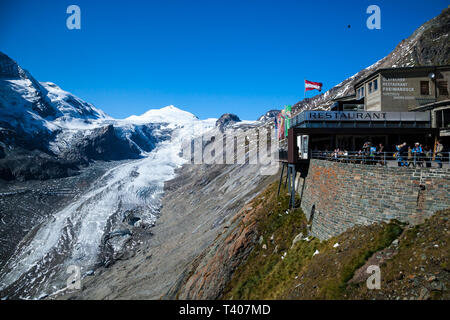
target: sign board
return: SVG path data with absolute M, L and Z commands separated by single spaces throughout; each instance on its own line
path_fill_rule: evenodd
M 378 121 L 415 121 L 426 122 L 430 121 L 430 112 L 383 112 L 351 111 L 306 111 L 299 114 L 296 122 L 299 123 L 306 121 L 318 121 L 322 122 L 327 121 L 359 121 L 363 122 Z
M 299 148 L 298 151 L 299 152 L 298 157 L 300 159 L 308 159 L 309 143 L 309 136 L 307 135 L 298 135 L 297 138 L 297 147 Z

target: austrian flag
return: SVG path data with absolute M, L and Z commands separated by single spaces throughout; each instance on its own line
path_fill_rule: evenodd
M 323 84 L 318 82 L 314 82 L 306 80 L 305 81 L 305 91 L 307 91 L 317 89 L 319 91 L 321 91 Z

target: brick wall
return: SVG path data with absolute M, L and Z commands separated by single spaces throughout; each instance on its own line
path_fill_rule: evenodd
M 450 169 L 425 168 L 421 169 L 405 168 L 388 168 L 374 166 L 340 163 L 322 160 L 311 160 L 308 176 L 305 180 L 301 179 L 297 189 L 302 196 L 301 206 L 308 219 L 312 219 L 312 234 L 321 239 L 326 239 L 341 233 L 354 225 L 369 224 L 380 221 L 388 221 L 393 219 L 414 224 L 420 223 L 437 211 L 450 207 Z M 425 187 L 423 191 L 420 187 L 421 181 Z

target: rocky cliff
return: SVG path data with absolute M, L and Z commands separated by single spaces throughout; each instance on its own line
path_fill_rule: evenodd
M 339 235 L 323 242 L 310 235 L 310 226 L 301 209 L 286 210 L 288 199 L 285 188 L 277 198 L 277 184 L 273 184 L 239 211 L 227 224 L 221 233 L 193 262 L 189 273 L 178 290 L 176 297 L 180 299 L 243 299 L 247 300 L 282 299 L 402 299 L 410 300 L 448 299 L 450 295 L 449 250 L 448 232 L 450 210 L 440 211 L 424 223 L 414 226 L 403 224 L 397 221 L 354 227 Z M 370 265 L 381 266 L 381 290 L 369 290 L 365 284 L 369 275 L 366 271 Z
M 201 165 L 187 164 L 177 171 L 177 177 L 166 183 L 160 216 L 152 230 L 153 235 L 151 239 L 139 247 L 134 256 L 125 261 L 118 261 L 110 267 L 97 269 L 94 277 L 88 277 L 83 280 L 83 290 L 67 294 L 62 298 L 94 299 L 174 299 L 184 285 L 193 269 L 193 264 L 223 231 L 230 227 L 230 219 L 234 217 L 239 210 L 269 184 L 275 180 L 276 176 L 260 175 L 261 165 L 237 164 L 223 164 Z M 232 134 L 231 130 L 239 130 L 238 136 L 246 133 L 244 129 L 228 128 L 225 133 Z M 212 145 L 206 145 L 205 152 L 211 152 Z M 227 153 L 232 146 L 228 146 Z M 221 277 L 217 274 L 212 277 Z

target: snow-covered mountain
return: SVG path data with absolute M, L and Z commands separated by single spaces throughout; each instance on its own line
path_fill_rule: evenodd
M 50 82 L 39 82 L 32 77 L 30 73 L 20 67 L 17 63 L 7 56 L 0 52 L 0 124 L 3 129 L 9 129 L 19 131 L 26 134 L 30 134 L 42 132 L 51 132 L 59 129 L 58 123 L 62 123 L 74 119 L 82 120 L 105 119 L 109 118 L 104 112 L 87 103 L 75 96 L 63 90 L 56 85 Z
M 280 110 L 269 110 L 264 114 L 260 116 L 257 120 L 263 122 L 272 121 L 277 117 L 280 112 Z
M 13 60 L 0 52 L 0 179 L 12 180 L 45 179 L 66 176 L 76 172 L 78 166 L 87 164 L 93 160 L 117 160 L 141 158 L 156 148 L 159 143 L 171 139 L 177 128 L 184 128 L 185 134 L 187 130 L 193 134 L 199 134 L 215 125 L 216 119 L 199 120 L 196 116 L 173 106 L 150 110 L 139 116 L 131 116 L 125 119 L 114 119 L 90 104 L 50 82 L 39 82 L 32 77 L 30 73 L 23 69 Z
M 83 265 L 83 272 L 110 264 L 123 254 L 127 254 L 141 241 L 151 236 L 150 228 L 158 217 L 165 182 L 175 177 L 175 170 L 187 161 L 180 154 L 183 143 L 215 127 L 216 119 L 201 120 L 192 114 L 172 106 L 150 110 L 139 116 L 131 116 L 125 119 L 114 119 L 85 101 L 49 82 L 39 82 L 6 55 L 0 54 L 0 179 L 13 180 L 45 179 L 64 177 L 76 172 L 81 166 L 95 160 L 127 160 L 108 165 L 105 173 L 95 179 L 79 197 L 75 197 L 66 205 L 45 210 L 43 216 L 35 216 L 36 208 L 28 209 L 21 219 L 30 222 L 18 224 L 12 215 L 23 209 L 8 211 L 0 210 L 0 215 L 3 223 L 0 230 L 9 232 L 8 236 L 15 239 L 14 251 L 2 251 L 0 263 L 0 291 L 3 297 L 37 298 L 44 292 L 50 293 L 65 284 L 67 267 L 71 265 Z M 55 185 L 66 184 L 65 182 L 49 182 L 50 193 L 57 193 Z M 49 191 L 44 194 L 37 192 L 37 198 L 46 197 Z M 0 192 L 0 204 L 5 199 Z M 5 192 L 6 197 L 16 192 Z M 32 195 L 36 190 L 26 189 Z M 32 229 L 31 235 L 23 238 Z
M 82 266 L 83 276 L 100 266 L 107 266 L 124 255 L 130 254 L 137 245 L 152 235 L 150 229 L 158 218 L 165 182 L 174 178 L 176 169 L 187 161 L 180 154 L 182 144 L 188 139 L 214 127 L 214 121 L 202 121 L 185 112 L 171 106 L 149 113 L 157 116 L 147 114 L 138 126 L 126 119 L 114 121 L 114 125 L 123 136 L 132 140 L 132 134 L 150 127 L 147 142 L 153 139 L 154 147 L 149 152 L 142 151 L 142 159 L 120 162 L 96 180 L 88 190 L 68 205 L 59 209 L 41 223 L 31 237 L 19 243 L 15 252 L 0 269 L 0 290 L 4 297 L 37 298 L 44 294 L 54 293 L 65 286 L 67 268 L 72 265 Z M 75 145 L 73 150 L 83 150 L 80 145 Z M 111 132 L 113 125 L 109 124 L 106 131 Z M 175 118 L 180 122 L 165 122 Z M 160 125 L 156 130 L 154 125 Z M 113 152 L 118 152 L 116 146 Z M 143 137 L 147 133 L 141 132 Z

